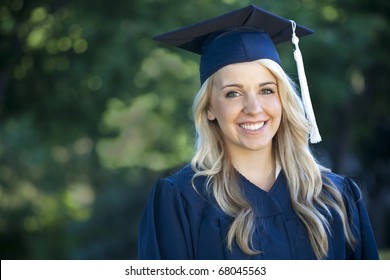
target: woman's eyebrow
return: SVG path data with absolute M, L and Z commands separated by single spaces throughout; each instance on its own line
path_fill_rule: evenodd
M 245 87 L 241 84 L 228 84 L 223 86 L 219 89 L 221 90 L 225 88 L 232 87 L 243 88 Z M 259 87 L 261 87 L 272 84 L 277 86 L 277 83 L 273 81 L 265 81 L 267 82 L 263 82 L 259 84 Z
M 223 86 L 222 85 L 221 90 L 225 88 L 232 87 L 242 88 L 245 87 L 241 84 L 228 84 Z
M 261 87 L 272 84 L 277 86 L 277 83 L 273 81 L 269 81 L 261 83 L 258 85 Z

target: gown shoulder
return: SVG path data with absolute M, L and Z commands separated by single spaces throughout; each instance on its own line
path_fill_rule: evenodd
M 138 256 L 139 259 L 195 259 L 195 247 L 198 229 L 207 201 L 202 194 L 204 191 L 201 186 L 205 184 L 198 182 L 204 178 L 198 178 L 194 188 L 192 181 L 194 173 L 190 165 L 187 165 L 172 175 L 158 180 L 151 190 L 139 225 Z
M 342 176 L 331 172 L 327 172 L 322 175 L 332 182 L 335 187 L 341 192 L 345 205 L 349 224 L 356 241 L 355 248 L 347 249 L 346 258 L 349 259 L 379 259 L 377 247 L 369 216 L 367 209 L 364 202 L 363 195 L 358 185 L 350 178 L 346 176 Z

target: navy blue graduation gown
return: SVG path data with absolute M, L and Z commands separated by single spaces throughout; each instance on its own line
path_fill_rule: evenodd
M 147 204 L 140 222 L 138 252 L 139 259 L 266 259 L 274 260 L 281 259 L 315 259 L 305 227 L 292 208 L 289 196 L 286 179 L 283 171 L 280 172 L 273 186 L 269 192 L 263 191 L 238 173 L 240 185 L 246 197 L 254 208 L 256 227 L 253 238 L 254 248 L 263 252 L 250 256 L 244 253 L 234 241 L 232 252 L 227 247 L 226 236 L 232 219 L 220 209 L 213 198 L 207 195 L 204 190 L 205 178 L 198 178 L 195 182 L 196 192 L 192 186 L 191 181 L 194 173 L 189 165 L 172 176 L 159 180 L 150 193 Z M 343 194 L 346 204 L 352 230 L 358 242 L 355 249 L 351 250 L 347 244 L 339 216 L 335 212 L 330 220 L 331 232 L 328 236 L 329 240 L 329 250 L 326 259 L 378 259 L 378 252 L 367 212 L 359 191 L 354 183 L 349 179 L 330 173 L 328 175 Z

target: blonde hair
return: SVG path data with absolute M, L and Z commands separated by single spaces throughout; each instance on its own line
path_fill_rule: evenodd
M 297 94 L 295 85 L 278 64 L 271 60 L 263 59 L 257 62 L 266 68 L 274 75 L 277 80 L 279 94 L 282 106 L 282 118 L 280 126 L 273 140 L 273 150 L 275 158 L 280 164 L 286 176 L 292 204 L 296 213 L 306 227 L 312 248 L 318 260 L 326 257 L 328 250 L 328 240 L 327 233 L 331 230 L 326 216 L 331 216 L 330 208 L 334 209 L 341 218 L 348 244 L 353 247 L 355 240 L 350 228 L 342 195 L 329 179 L 322 177 L 322 171 L 328 170 L 317 163 L 309 148 L 308 141 L 309 126 L 305 116 L 301 100 Z M 212 193 L 218 204 L 225 213 L 233 218 L 227 236 L 227 244 L 231 251 L 234 238 L 242 251 L 249 255 L 261 253 L 253 249 L 252 238 L 254 230 L 254 213 L 252 207 L 241 192 L 238 183 L 237 175 L 225 149 L 222 134 L 217 122 L 208 120 L 207 113 L 210 104 L 211 88 L 213 77 L 212 75 L 202 86 L 194 100 L 193 107 L 195 125 L 197 133 L 197 138 L 194 155 L 191 164 L 194 171 L 193 182 L 196 177 L 207 176 L 206 186 L 207 190 Z M 325 211 L 320 211 L 316 206 Z

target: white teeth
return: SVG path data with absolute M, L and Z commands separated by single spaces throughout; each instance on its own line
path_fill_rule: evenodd
M 259 122 L 261 123 L 251 124 L 240 124 L 240 128 L 241 127 L 246 130 L 254 131 L 259 129 L 264 126 L 264 123 L 266 122 Z

